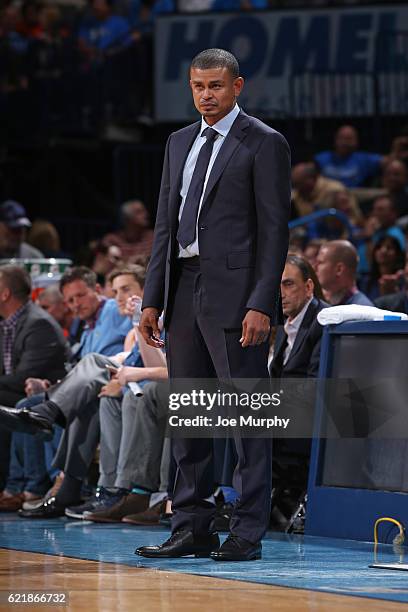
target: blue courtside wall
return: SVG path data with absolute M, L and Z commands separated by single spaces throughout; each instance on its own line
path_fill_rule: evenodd
M 324 393 L 318 393 L 316 405 L 314 435 L 310 465 L 306 527 L 305 532 L 309 535 L 351 539 L 367 541 L 373 541 L 373 527 L 377 517 L 390 516 L 408 526 L 408 495 L 404 493 L 353 488 L 321 486 L 321 476 L 325 441 L 318 438 L 325 417 Z M 334 351 L 333 342 L 335 335 L 350 334 L 376 334 L 383 335 L 408 334 L 408 323 L 403 321 L 385 321 L 383 322 L 356 322 L 327 326 L 323 334 L 319 376 L 324 386 L 324 379 L 331 377 Z

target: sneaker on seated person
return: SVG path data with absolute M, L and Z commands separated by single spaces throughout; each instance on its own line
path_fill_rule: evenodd
M 121 499 L 130 492 L 126 489 L 118 489 L 112 490 L 102 487 L 98 487 L 95 495 L 82 504 L 80 505 L 68 507 L 65 510 L 65 515 L 70 518 L 79 519 L 87 519 L 86 514 L 106 510 L 118 503 Z

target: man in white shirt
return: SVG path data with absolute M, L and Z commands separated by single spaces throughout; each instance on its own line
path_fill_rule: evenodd
M 286 318 L 284 326 L 278 329 L 275 341 L 273 358 L 270 367 L 270 373 L 273 378 L 288 377 L 317 377 L 320 355 L 320 347 L 322 328 L 317 321 L 317 313 L 326 306 L 321 297 L 322 296 L 320 286 L 312 267 L 302 256 L 289 254 L 282 277 L 281 290 L 283 312 Z

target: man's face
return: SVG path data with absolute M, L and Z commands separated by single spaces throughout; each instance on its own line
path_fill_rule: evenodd
M 46 296 L 42 296 L 42 294 L 39 295 L 38 302 L 39 306 L 54 318 L 59 324 L 63 324 L 66 315 L 66 311 L 67 307 L 62 300 L 60 301 L 53 300 Z
M 321 247 L 317 256 L 316 273 L 322 289 L 330 289 L 335 282 L 336 278 L 336 263 L 332 261 L 328 247 Z
M 310 195 L 313 191 L 316 184 L 317 176 L 313 173 L 303 166 L 298 166 L 292 169 L 292 182 L 293 188 L 297 190 L 300 194 L 306 197 Z
M 234 79 L 230 72 L 226 67 L 202 70 L 198 68 L 191 68 L 190 73 L 190 86 L 192 91 L 194 103 L 198 111 L 205 119 L 208 125 L 213 125 L 231 111 L 235 104 L 236 99 L 239 95 L 242 89 L 244 80 L 240 77 Z
M 98 290 L 90 287 L 82 280 L 75 280 L 63 287 L 62 292 L 64 297 L 64 301 L 72 313 L 74 317 L 79 317 L 80 319 L 85 321 L 92 318 L 96 312 L 100 304 Z
M 281 286 L 282 306 L 284 315 L 288 317 L 293 318 L 300 312 L 306 303 L 313 295 L 313 283 L 310 279 L 304 281 L 301 273 L 297 266 L 290 264 L 286 264 L 283 273 L 281 281 Z
M 389 227 L 395 223 L 396 218 L 396 214 L 391 202 L 388 198 L 382 198 L 375 201 L 373 207 L 372 214 L 377 220 L 381 227 Z
M 384 171 L 383 182 L 383 186 L 390 191 L 399 191 L 405 188 L 407 184 L 408 176 L 407 170 L 403 162 L 397 161 L 393 161 L 387 165 Z
M 344 126 L 337 131 L 335 138 L 335 151 L 338 155 L 342 157 L 346 157 L 350 155 L 357 150 L 358 146 L 358 136 L 356 131 L 353 127 L 349 126 Z
M 126 223 L 133 227 L 142 228 L 146 228 L 149 224 L 149 220 L 147 211 L 144 205 L 140 202 L 134 202 L 130 207 L 127 214 Z
M 124 274 L 114 278 L 112 282 L 112 291 L 118 305 L 119 310 L 121 315 L 127 315 L 126 302 L 129 297 L 136 295 L 142 298 L 143 291 L 139 284 L 131 274 Z
M 23 241 L 25 236 L 25 228 L 22 227 L 18 228 L 12 228 L 6 225 L 5 227 L 6 229 L 5 235 L 7 246 L 10 250 L 14 250 L 18 249 L 20 245 Z

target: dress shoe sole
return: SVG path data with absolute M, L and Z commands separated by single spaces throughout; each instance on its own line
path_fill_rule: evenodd
M 87 520 L 94 522 L 103 523 L 120 523 L 122 519 L 120 518 L 115 519 L 107 518 L 102 518 L 90 515 L 85 514 L 84 519 Z
M 65 516 L 64 512 L 60 513 L 51 514 L 44 515 L 23 513 L 19 511 L 17 515 L 21 518 L 36 519 L 42 520 L 41 519 L 45 520 L 49 519 L 60 518 Z
M 150 558 L 160 559 L 167 558 L 184 558 L 188 557 L 203 558 L 209 558 L 211 554 L 210 550 L 209 552 L 188 553 L 188 552 L 181 554 L 163 554 L 147 553 L 149 552 L 143 553 L 137 551 L 136 549 L 135 554 L 143 557 Z
M 152 521 L 151 522 L 147 521 L 139 520 L 141 521 L 129 519 L 126 517 L 124 517 L 121 522 L 128 524 L 132 524 L 140 526 L 159 526 L 159 522 L 158 520 Z

